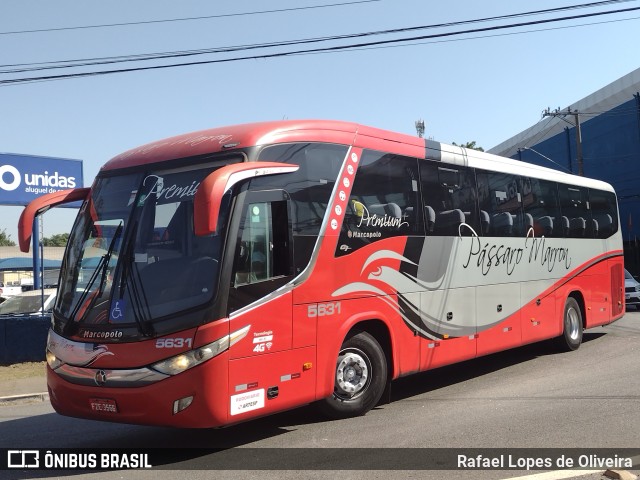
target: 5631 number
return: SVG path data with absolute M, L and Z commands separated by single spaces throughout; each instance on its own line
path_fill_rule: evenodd
M 186 347 L 191 348 L 193 339 L 191 338 L 161 338 L 156 340 L 156 345 L 154 346 L 158 349 L 169 348 L 181 348 Z
M 308 317 L 311 318 L 327 316 L 330 316 L 341 313 L 341 302 L 337 301 L 337 302 L 322 303 L 316 304 L 312 304 L 308 305 Z

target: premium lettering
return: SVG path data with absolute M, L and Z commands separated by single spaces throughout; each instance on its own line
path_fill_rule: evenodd
M 386 214 L 382 215 L 374 214 L 370 214 L 366 206 L 362 205 L 362 214 L 359 222 L 357 226 L 359 228 L 366 222 L 366 227 L 381 227 L 390 228 L 388 227 L 399 228 L 410 225 L 406 221 L 402 221 L 402 218 L 397 218 Z

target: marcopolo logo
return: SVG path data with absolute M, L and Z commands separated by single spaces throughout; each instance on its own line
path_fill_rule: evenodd
M 6 164 L 0 166 L 0 189 L 7 191 L 13 191 L 22 185 L 23 181 L 25 186 L 24 192 L 38 194 L 53 192 L 59 189 L 76 188 L 76 177 L 61 175 L 57 170 L 50 174 L 48 170 L 41 173 L 25 173 L 23 178 L 20 172 L 15 166 Z

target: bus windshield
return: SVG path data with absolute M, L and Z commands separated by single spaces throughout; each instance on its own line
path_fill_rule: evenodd
M 185 327 L 184 318 L 175 321 L 181 325 L 170 326 L 176 313 L 204 306 L 211 302 L 217 290 L 223 231 L 207 236 L 195 236 L 193 224 L 193 199 L 200 182 L 217 167 L 201 166 L 161 171 L 151 171 L 99 178 L 94 185 L 91 196 L 83 205 L 69 241 L 62 267 L 58 298 L 54 311 L 56 321 L 69 327 L 64 330 L 72 334 L 73 326 L 103 331 L 114 326 L 125 329 L 129 327 L 142 336 L 153 335 L 157 323 L 163 323 L 162 332 Z M 229 202 L 226 195 L 221 210 L 221 224 L 225 223 Z

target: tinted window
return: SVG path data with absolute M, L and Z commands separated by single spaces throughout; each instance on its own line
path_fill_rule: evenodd
M 294 234 L 307 235 L 318 235 L 325 211 L 339 171 L 347 152 L 347 146 L 316 143 L 299 143 L 268 146 L 259 153 L 259 160 L 296 164 L 300 166 L 297 172 L 287 174 L 262 177 L 252 180 L 251 185 L 252 190 L 259 190 L 270 187 L 283 189 L 290 195 L 293 207 L 293 228 Z
M 478 196 L 481 216 L 485 218 L 488 225 L 488 235 L 497 237 L 506 236 L 525 236 L 531 227 L 533 229 L 533 221 L 530 214 L 524 214 L 522 207 L 522 188 L 519 176 L 501 173 L 477 171 Z
M 424 234 L 419 199 L 417 159 L 370 151 L 363 154 L 354 182 L 344 219 L 339 244 L 349 247 L 346 252 L 377 240 L 402 235 Z M 343 249 L 336 254 L 346 253 Z
M 558 188 L 561 212 L 561 224 L 566 237 L 575 238 L 591 238 L 593 235 L 593 226 L 591 212 L 589 208 L 588 195 L 588 189 L 559 183 Z
M 423 197 L 425 221 L 427 235 L 471 235 L 472 231 L 467 228 L 458 228 L 463 222 L 471 227 L 480 236 L 483 227 L 482 220 L 479 215 L 476 199 L 475 176 L 473 170 L 469 168 L 453 166 L 444 166 L 429 162 L 420 162 L 420 169 Z
M 560 220 L 560 213 L 557 192 L 557 184 L 554 182 L 526 177 L 522 179 L 523 189 L 523 204 L 525 215 L 529 215 L 533 221 L 534 235 L 537 237 L 559 237 L 563 236 Z
M 615 233 L 618 229 L 618 219 L 615 194 L 608 192 L 590 189 L 589 193 L 591 212 L 592 210 L 592 220 L 593 236 L 596 238 L 607 238 Z
M 305 268 L 311 257 L 337 176 L 348 150 L 347 146 L 318 143 L 295 143 L 267 146 L 259 154 L 259 160 L 289 163 L 299 165 L 299 170 L 293 173 L 255 178 L 251 183 L 251 188 L 255 190 L 270 188 L 284 189 L 289 195 L 291 206 L 291 219 L 293 231 L 294 259 L 296 274 Z

